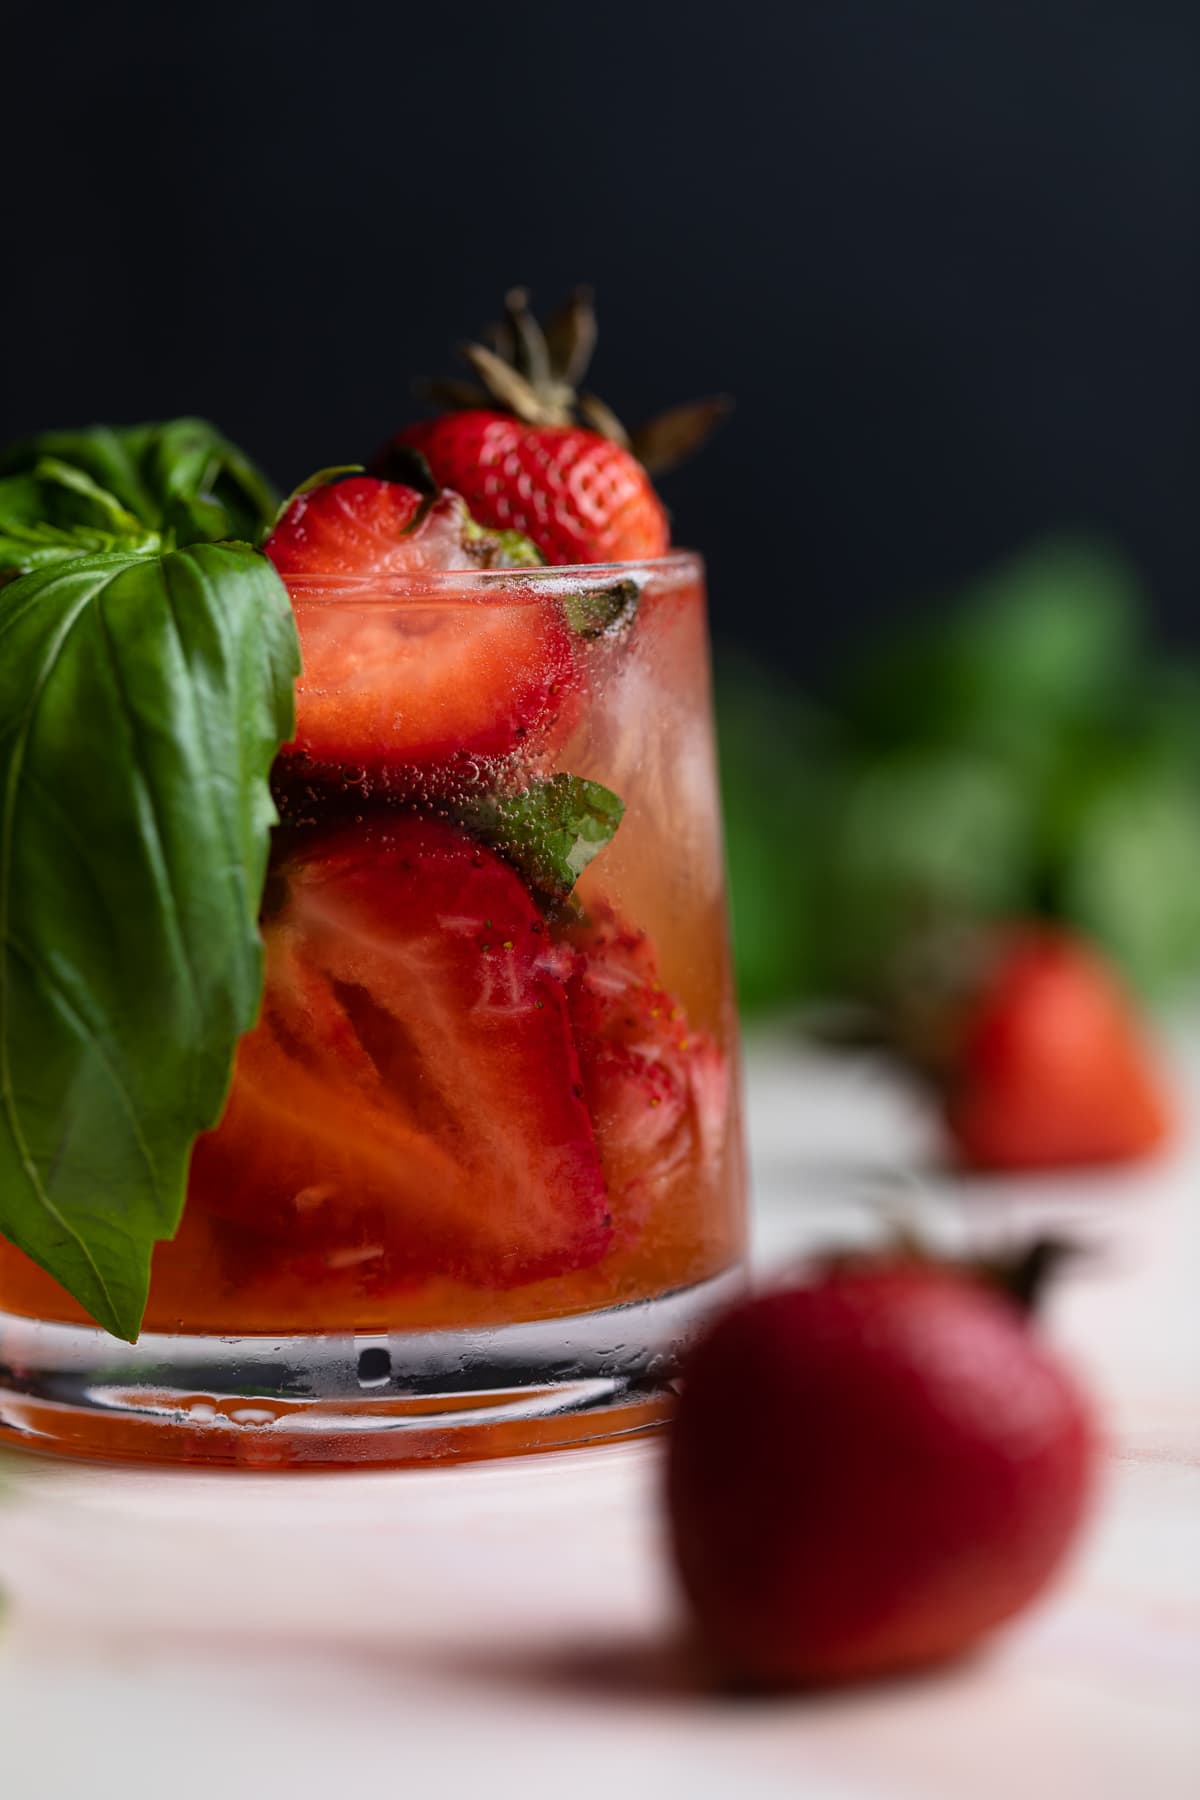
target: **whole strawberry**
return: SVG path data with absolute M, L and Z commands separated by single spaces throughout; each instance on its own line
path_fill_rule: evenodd
M 1080 1526 L 1091 1485 L 1094 1449 L 1087 1408 L 1071 1376 L 1037 1337 L 1017 1304 L 980 1278 L 912 1258 L 834 1267 L 813 1283 L 753 1297 L 725 1315 L 690 1357 L 669 1448 L 668 1500 L 676 1564 L 703 1643 L 733 1678 L 768 1686 L 842 1683 L 930 1664 L 965 1650 L 1032 1600 L 1053 1575 Z
M 960 1159 L 971 1167 L 996 1171 L 1096 1165 L 1138 1158 L 1158 1148 L 1170 1132 L 1170 1111 L 1149 1045 L 1130 999 L 1100 952 L 1066 929 L 1037 922 L 933 934 L 908 962 L 892 1000 L 898 1046 L 932 1077 L 951 1140 Z
M 543 332 L 530 312 L 524 290 L 509 293 L 506 322 L 493 332 L 494 348 L 470 343 L 462 351 L 482 386 L 458 382 L 434 384 L 433 393 L 454 409 L 443 417 L 407 426 L 375 462 L 376 473 L 388 475 L 395 449 L 416 449 L 426 457 L 438 482 L 462 495 L 481 525 L 523 533 L 552 564 L 612 562 L 660 557 L 671 543 L 668 519 L 651 479 L 697 448 L 726 409 L 726 401 L 711 400 L 676 408 L 629 436 L 609 409 L 593 396 L 576 394 L 595 341 L 595 318 L 587 295 L 579 291 Z

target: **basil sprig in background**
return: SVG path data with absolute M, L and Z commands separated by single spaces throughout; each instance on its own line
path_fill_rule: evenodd
M 184 419 L 171 424 L 48 434 L 0 457 L 0 963 L 0 1232 L 48 1271 L 111 1333 L 134 1340 L 145 1308 L 153 1245 L 178 1227 L 193 1139 L 220 1117 L 238 1038 L 256 1019 L 263 977 L 257 918 L 274 815 L 267 775 L 279 745 L 291 735 L 299 649 L 288 595 L 265 557 L 242 539 L 256 540 L 274 513 L 274 495 L 250 462 L 209 425 Z
M 1192 999 L 1200 982 L 1200 667 L 1156 644 L 1150 600 L 1135 570 L 1107 545 L 1061 538 L 1036 545 L 937 609 L 858 653 L 844 681 L 816 700 L 766 670 L 724 659 L 718 691 L 722 776 L 740 992 L 746 1010 L 873 999 L 914 932 L 980 920 L 1047 916 L 1064 921 L 1098 940 L 1135 988 L 1155 1003 Z

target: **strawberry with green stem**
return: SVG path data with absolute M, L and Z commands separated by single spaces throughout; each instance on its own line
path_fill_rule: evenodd
M 713 398 L 675 408 L 630 434 L 597 396 L 579 390 L 596 338 L 595 316 L 586 290 L 578 290 L 542 331 L 534 318 L 524 289 L 513 289 L 506 298 L 506 320 L 492 332 L 492 344 L 470 343 L 462 351 L 478 381 L 433 383 L 431 394 L 452 409 L 442 417 L 406 427 L 376 461 L 376 473 L 389 474 L 395 451 L 414 448 L 425 454 L 438 481 L 463 495 L 476 518 L 492 528 L 520 530 L 552 564 L 634 561 L 663 555 L 670 545 L 670 523 L 650 477 L 674 466 L 699 447 L 729 408 L 727 399 Z

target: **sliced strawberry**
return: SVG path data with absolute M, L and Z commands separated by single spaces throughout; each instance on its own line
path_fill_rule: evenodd
M 653 951 L 645 934 L 622 926 L 610 909 L 595 907 L 586 926 L 571 935 L 580 954 L 569 987 L 570 1012 L 586 1094 L 615 1215 L 625 1228 L 640 1219 L 678 1182 L 693 1189 L 712 1171 L 723 1146 L 729 1097 L 728 1061 L 710 1036 L 691 1029 L 682 1010 L 658 982 Z
M 429 552 L 447 549 L 443 532 L 435 528 L 430 541 L 430 512 L 426 498 L 413 487 L 358 475 L 343 481 L 326 483 L 296 495 L 282 514 L 264 548 L 282 576 L 362 576 L 454 565 L 443 560 L 430 561 Z
M 370 772 L 441 763 L 454 758 L 500 756 L 548 732 L 576 678 L 575 641 L 557 606 L 548 600 L 483 597 L 466 583 L 461 594 L 438 592 L 427 600 L 395 596 L 387 578 L 422 572 L 503 566 L 528 561 L 533 554 L 514 534 L 491 534 L 474 525 L 460 496 L 445 492 L 431 504 L 415 489 L 400 483 L 355 476 L 296 496 L 265 546 L 268 555 L 291 586 L 305 670 L 297 686 L 297 729 L 289 749 L 320 765 L 351 766 Z
M 569 1024 L 566 982 L 572 958 L 550 947 L 542 918 L 518 875 L 456 826 L 402 815 L 383 826 L 342 833 L 284 866 L 285 899 L 266 927 L 268 974 L 262 1020 L 241 1045 L 232 1097 L 220 1127 L 197 1143 L 188 1205 L 239 1223 L 273 1246 L 281 1263 L 322 1279 L 339 1270 L 364 1293 L 383 1293 L 421 1277 L 447 1276 L 485 1286 L 512 1285 L 586 1266 L 602 1256 L 612 1236 L 609 1205 Z

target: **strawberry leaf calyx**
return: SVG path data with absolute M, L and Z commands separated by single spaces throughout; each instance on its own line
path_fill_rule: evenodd
M 815 1259 L 809 1274 L 813 1280 L 854 1278 L 856 1274 L 891 1269 L 909 1269 L 971 1282 L 1001 1294 L 1023 1315 L 1033 1320 L 1041 1311 L 1048 1294 L 1064 1269 L 1088 1258 L 1093 1248 L 1086 1242 L 1045 1234 L 997 1248 L 967 1247 L 955 1254 L 937 1245 L 919 1217 L 898 1212 L 890 1218 L 886 1238 L 873 1248 L 834 1249 Z
M 1036 1238 L 1014 1250 L 991 1256 L 971 1265 L 974 1272 L 1009 1298 L 1023 1314 L 1032 1316 L 1039 1311 L 1048 1291 L 1063 1268 L 1086 1257 L 1090 1248 L 1084 1243 L 1050 1236 Z
M 474 566 L 489 569 L 535 568 L 544 566 L 544 559 L 535 545 L 519 531 L 509 528 L 492 529 L 479 524 L 466 509 L 464 504 L 462 528 L 464 549 L 471 559 Z
M 580 391 L 598 335 L 590 289 L 578 287 L 543 329 L 532 312 L 528 289 L 519 286 L 506 294 L 504 319 L 484 334 L 488 341 L 464 343 L 459 352 L 476 377 L 475 383 L 452 379 L 427 383 L 423 392 L 448 411 L 495 409 L 509 412 L 531 426 L 566 426 L 581 424 L 629 450 L 652 475 L 667 472 L 699 450 L 730 411 L 733 403 L 727 396 L 713 396 L 667 409 L 630 433 L 608 405 L 593 394 Z

